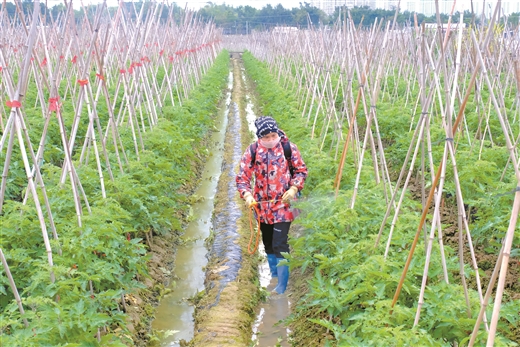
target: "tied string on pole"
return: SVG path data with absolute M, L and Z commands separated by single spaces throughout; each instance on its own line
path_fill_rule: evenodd
M 78 79 L 77 82 L 80 86 L 86 86 L 88 83 L 88 79 Z
M 447 141 L 454 142 L 454 138 L 445 138 L 434 142 L 432 142 L 432 145 L 437 145 L 443 142 Z
M 493 198 L 497 198 L 508 195 L 513 194 L 517 194 L 515 193 L 520 192 L 520 186 L 516 187 L 514 190 L 504 193 L 500 194 L 492 195 Z

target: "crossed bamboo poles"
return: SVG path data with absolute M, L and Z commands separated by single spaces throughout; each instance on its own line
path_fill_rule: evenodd
M 502 37 L 495 32 L 500 4 L 499 0 L 489 24 L 480 31 L 473 29 L 463 30 L 460 26 L 444 33 L 440 30 L 429 32 L 415 22 L 414 27 L 398 28 L 388 22 L 383 30 L 379 21 L 368 29 L 361 29 L 348 20 L 338 23 L 330 30 L 315 29 L 271 34 L 255 33 L 240 44 L 258 58 L 265 61 L 280 83 L 295 93 L 312 138 L 320 137 L 323 150 L 329 150 L 337 158 L 342 143 L 343 150 L 334 185 L 337 194 L 348 149 L 351 149 L 357 174 L 350 207 L 354 208 L 365 151 L 370 148 L 376 181 L 384 181 L 383 189 L 387 198 L 387 209 L 375 244 L 377 248 L 392 209 L 394 214 L 385 250 L 385 258 L 391 246 L 391 240 L 407 187 L 413 174 L 416 161 L 420 158 L 420 167 L 423 213 L 392 306 L 396 304 L 413 252 L 423 230 L 426 247 L 426 261 L 414 325 L 418 325 L 425 292 L 432 247 L 437 231 L 445 282 L 448 282 L 446 261 L 444 256 L 440 212 L 447 165 L 451 161 L 458 213 L 459 261 L 461 280 L 467 303 L 467 315 L 471 317 L 467 285 L 464 276 L 463 235 L 466 235 L 481 304 L 481 309 L 469 344 L 473 344 L 483 320 L 488 331 L 488 346 L 493 345 L 512 242 L 519 212 L 520 186 L 518 145 L 520 133 L 513 125 L 520 122 L 520 68 L 518 52 L 519 40 Z M 518 181 L 507 233 L 486 293 L 482 293 L 480 279 L 456 161 L 456 148 L 459 143 L 467 142 L 482 158 L 485 141 L 493 141 L 490 125 L 493 109 L 498 119 L 504 136 L 508 153 L 508 165 Z M 413 117 L 410 126 L 413 136 L 396 184 L 390 184 L 382 143 L 377 124 L 377 104 L 380 93 L 392 101 L 401 97 L 419 118 Z M 442 159 L 436 169 L 432 154 L 431 121 L 434 116 L 440 117 L 446 137 Z M 469 96 L 474 92 L 479 114 L 479 126 L 472 139 L 465 116 L 465 109 Z M 490 325 L 484 313 L 499 272 L 500 276 Z M 366 117 L 365 135 L 361 137 L 356 118 L 359 112 Z M 425 222 L 433 200 L 431 230 L 427 234 Z M 503 95 L 516 96 L 513 106 L 506 109 Z M 334 134 L 330 148 L 324 148 L 325 137 L 330 130 Z M 406 82 L 405 92 L 399 91 L 397 81 L 391 89 L 391 79 Z M 483 101 L 481 91 L 485 86 L 491 95 L 487 105 Z M 415 102 L 412 93 L 417 86 L 421 89 Z M 343 104 L 335 104 L 340 91 L 343 96 Z M 429 180 L 433 182 L 427 195 L 425 183 Z M 346 125 L 349 131 L 346 137 L 342 130 Z M 428 167 L 432 178 L 424 177 Z M 472 77 L 467 83 L 464 75 Z M 396 206 L 397 193 L 401 195 Z M 401 182 L 406 177 L 400 193 Z M 500 23 L 508 30 L 507 23 Z M 506 175 L 506 166 L 501 179 Z M 496 76 L 504 76 L 502 81 Z
M 8 17 L 4 1 L 0 13 L 0 125 L 2 131 L 0 151 L 5 152 L 0 189 L 0 214 L 4 203 L 9 170 L 14 150 L 14 142 L 18 141 L 28 186 L 22 203 L 27 204 L 31 198 L 35 205 L 48 259 L 50 281 L 55 282 L 53 258 L 47 227 L 47 222 L 58 245 L 58 236 L 41 170 L 49 126 L 53 121 L 58 123 L 64 157 L 60 182 L 65 183 L 69 178 L 74 199 L 78 226 L 82 227 L 82 218 L 85 209 L 90 213 L 89 197 L 85 194 L 77 167 L 88 163 L 93 153 L 103 199 L 107 196 L 105 189 L 105 179 L 114 180 L 113 169 L 115 164 L 120 172 L 124 172 L 128 159 L 119 133 L 121 128 L 130 128 L 136 159 L 144 148 L 142 134 L 153 129 L 158 122 L 162 106 L 166 104 L 182 104 L 210 66 L 220 50 L 221 32 L 211 23 L 202 23 L 196 13 L 187 10 L 180 15 L 173 12 L 174 7 L 161 3 L 149 3 L 138 11 L 132 2 L 129 7 L 121 2 L 113 18 L 104 3 L 97 6 L 91 22 L 87 8 L 81 7 L 85 15 L 81 22 L 75 22 L 71 3 L 66 4 L 66 10 L 48 23 L 40 12 L 39 0 L 35 0 L 32 18 L 24 18 L 20 1 L 16 2 L 19 18 Z M 38 107 L 45 122 L 39 140 L 30 137 L 27 128 L 32 122 L 24 110 Z M 6 259 L 0 248 L 0 256 L 21 314 L 25 313 Z M 35 105 L 28 104 L 25 97 L 29 89 L 38 91 Z M 73 113 L 72 127 L 65 127 L 64 116 L 70 108 Z M 86 130 L 79 125 L 84 118 L 88 119 Z M 78 162 L 73 161 L 74 152 L 80 153 Z M 161 14 L 167 12 L 166 20 L 161 20 Z M 90 281 L 91 295 L 96 290 Z M 117 160 L 110 160 L 110 154 L 114 154 Z M 38 188 L 43 198 L 43 205 L 38 194 Z M 86 139 L 79 144 L 80 135 Z

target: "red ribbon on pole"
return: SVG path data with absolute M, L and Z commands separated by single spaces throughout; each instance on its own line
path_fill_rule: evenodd
M 55 98 L 49 98 L 49 110 L 52 112 L 56 112 L 60 109 L 60 105 L 58 104 L 59 98 L 57 97 Z
M 101 80 L 105 80 L 104 76 L 102 74 L 98 73 L 96 73 L 96 76 Z
M 20 102 L 21 101 L 15 100 L 11 100 L 13 101 L 6 101 L 6 106 L 12 108 L 20 108 L 22 106 Z
M 88 84 L 88 79 L 82 79 L 84 80 L 78 79 L 77 81 L 80 86 L 84 86 Z
M 72 63 L 76 63 L 77 61 L 77 57 L 75 54 L 71 60 Z
M 120 69 L 120 73 L 122 74 L 126 73 L 126 70 L 124 69 Z

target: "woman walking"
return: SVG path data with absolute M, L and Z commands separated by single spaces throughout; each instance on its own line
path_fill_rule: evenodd
M 288 237 L 290 225 L 295 217 L 290 207 L 290 203 L 303 188 L 307 173 L 307 168 L 296 145 L 290 142 L 283 131 L 279 129 L 275 120 L 271 117 L 258 117 L 254 123 L 257 129 L 256 133 L 258 140 L 249 146 L 242 157 L 239 172 L 236 178 L 237 189 L 249 209 L 256 204 L 260 214 L 260 226 L 262 238 L 272 277 L 278 277 L 278 284 L 273 291 L 279 294 L 285 293 L 289 276 L 288 266 L 276 266 L 283 259 L 282 252 L 289 252 Z

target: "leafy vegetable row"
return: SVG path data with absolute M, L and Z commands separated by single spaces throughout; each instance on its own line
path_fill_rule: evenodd
M 77 346 L 86 344 L 106 346 L 122 346 L 132 343 L 121 298 L 144 286 L 143 281 L 148 278 L 146 248 L 142 241 L 143 233 L 152 231 L 156 234 L 180 233 L 189 211 L 189 196 L 197 176 L 197 170 L 209 152 L 203 142 L 213 127 L 213 118 L 226 85 L 229 57 L 224 50 L 182 106 L 166 106 L 162 108 L 163 116 L 153 130 L 142 133 L 144 146 L 137 161 L 129 128 L 120 128 L 123 146 L 128 160 L 123 173 L 114 171 L 114 181 L 107 180 L 107 199 L 102 198 L 94 160 L 79 168 L 78 172 L 92 212 L 85 212 L 80 228 L 77 224 L 70 183 L 60 184 L 61 168 L 55 157 L 59 154 L 59 139 L 51 138 L 42 172 L 50 199 L 59 239 L 52 241 L 55 281 L 51 283 L 40 228 L 34 208 L 31 204 L 24 205 L 20 202 L 24 181 L 21 177 L 10 182 L 12 198 L 6 202 L 1 220 L 1 233 L 0 246 L 4 252 L 26 311 L 22 318 L 14 299 L 4 270 L 0 267 L 0 343 L 7 346 Z M 11 165 L 14 169 L 21 166 L 15 156 Z M 97 329 L 101 330 L 101 343 L 96 340 Z M 75 153 L 76 161 L 81 153 Z M 24 319 L 29 323 L 25 328 Z
M 305 228 L 299 235 L 293 235 L 291 242 L 292 250 L 288 260 L 292 271 L 304 273 L 306 279 L 298 290 L 301 295 L 289 320 L 292 325 L 293 345 L 358 346 L 380 346 L 383 340 L 386 346 L 418 345 L 425 346 L 448 346 L 467 343 L 480 307 L 477 291 L 470 290 L 471 318 L 467 316 L 464 292 L 460 282 L 456 254 L 451 247 L 445 246 L 450 284 L 446 284 L 443 279 L 438 243 L 434 243 L 425 300 L 419 326 L 412 329 L 425 262 L 425 242 L 418 245 L 397 305 L 392 309 L 391 304 L 421 213 L 421 205 L 408 192 L 392 239 L 392 246 L 386 260 L 383 247 L 373 248 L 386 208 L 382 186 L 376 186 L 370 158 L 367 158 L 362 173 L 357 203 L 354 209 L 349 209 L 356 172 L 351 158 L 347 159 L 341 188 L 337 197 L 334 196 L 333 183 L 338 164 L 333 154 L 320 151 L 320 141 L 312 139 L 295 101 L 289 92 L 278 85 L 266 66 L 248 53 L 243 56 L 247 72 L 256 85 L 263 113 L 274 116 L 288 135 L 299 147 L 309 168 L 309 176 L 302 201 L 297 205 L 303 212 L 297 223 Z M 393 163 L 394 170 L 399 170 L 410 141 L 410 134 L 402 129 L 408 129 L 411 116 L 406 114 L 399 103 L 383 100 L 378 107 L 378 122 L 385 141 L 388 161 Z M 502 334 L 495 339 L 497 345 L 515 345 L 506 335 L 515 339 L 509 330 L 519 322 L 520 300 L 513 300 L 503 305 L 499 329 Z M 494 218 L 503 218 L 504 208 L 511 207 L 511 197 L 505 197 L 503 202 L 497 198 L 491 206 L 485 206 L 490 201 L 470 201 L 478 205 L 479 216 L 489 222 L 488 214 L 493 213 Z M 502 165 L 476 160 L 477 167 L 463 164 L 462 175 L 497 175 Z M 505 187 L 508 182 L 491 184 L 491 178 L 481 187 L 488 192 Z M 490 235 L 487 228 L 487 240 L 500 240 L 502 230 L 496 230 Z M 471 281 L 475 278 L 467 265 L 465 275 Z M 478 343 L 485 343 L 485 332 L 481 332 Z M 478 184 L 476 180 L 466 180 L 466 184 Z M 507 158 L 505 149 L 498 159 Z M 468 151 L 468 161 L 475 157 Z M 480 227 L 478 223 L 475 227 L 478 236 Z

